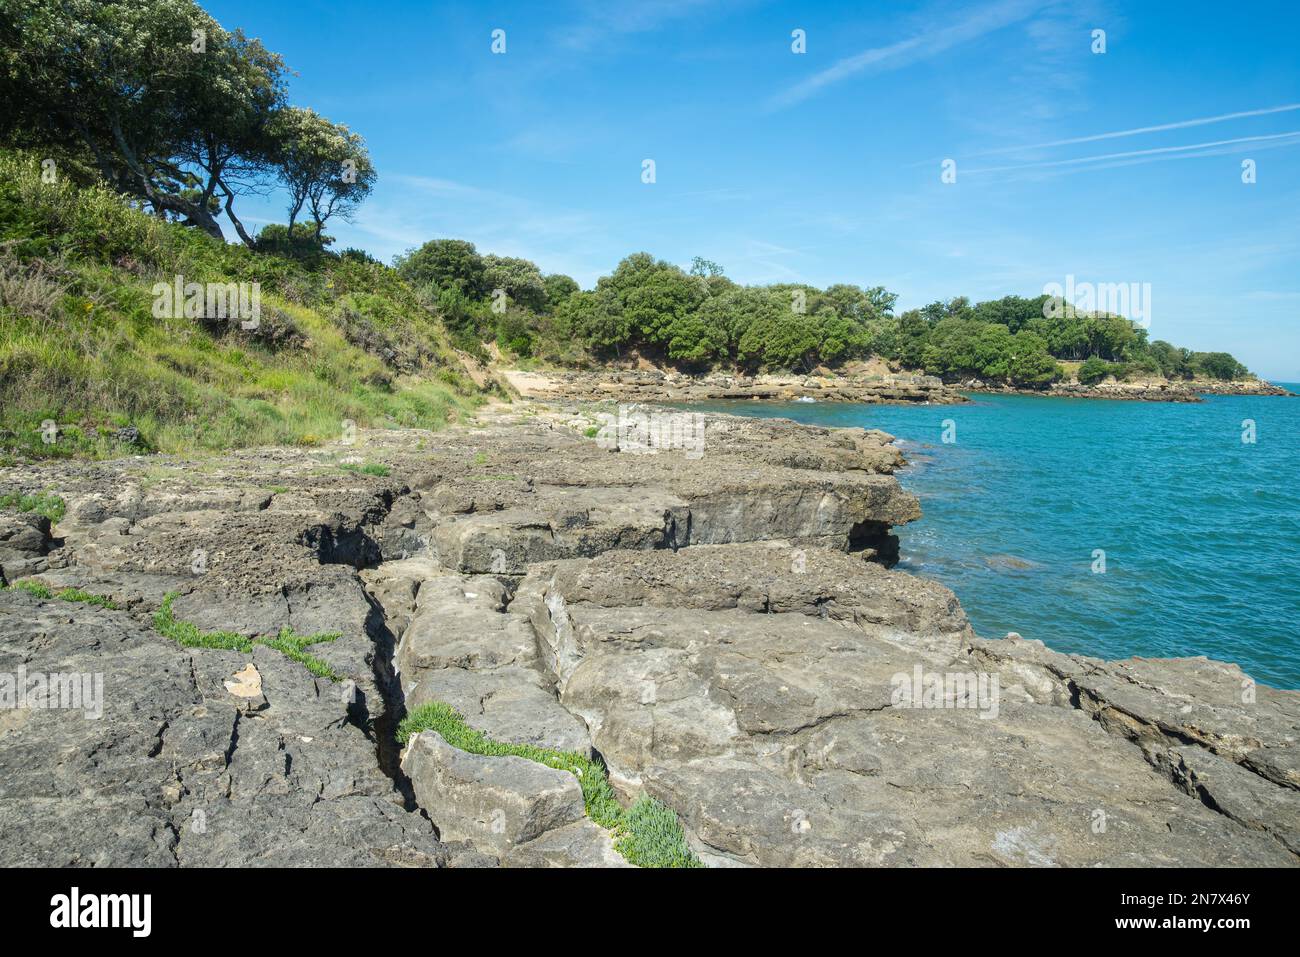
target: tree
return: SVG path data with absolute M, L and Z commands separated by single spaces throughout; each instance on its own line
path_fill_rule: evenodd
M 533 339 L 529 326 L 529 316 L 514 306 L 510 306 L 496 317 L 494 330 L 497 343 L 503 349 L 524 358 L 533 354 Z
M 570 296 L 579 291 L 579 284 L 569 276 L 562 274 L 548 274 L 542 278 L 545 291 L 546 309 L 551 312 L 555 311 L 556 307 Z
M 592 292 L 580 291 L 567 298 L 557 309 L 556 316 L 584 339 L 592 349 L 599 353 L 613 352 L 619 355 L 623 346 L 629 341 L 631 326 L 616 296 L 606 291 L 597 290 Z
M 15 132 L 27 143 L 77 149 L 89 154 L 103 179 L 115 190 L 145 200 L 158 214 L 175 213 L 220 238 L 221 231 L 213 214 L 211 180 L 195 193 L 197 182 L 182 169 L 183 151 L 218 123 L 204 81 L 211 73 L 206 51 L 209 40 L 216 58 L 230 37 L 193 0 L 89 0 L 7 0 L 0 9 L 0 33 L 4 38 L 0 97 L 6 105 L 5 135 Z
M 703 302 L 707 295 L 703 286 L 676 266 L 643 253 L 636 253 L 622 260 L 612 275 L 598 280 L 597 289 L 618 301 L 622 316 L 630 325 L 630 331 L 641 343 L 665 349 L 671 339 L 689 334 L 679 324 Z
M 1112 373 L 1111 364 L 1098 357 L 1094 356 L 1088 358 L 1081 364 L 1076 373 L 1076 377 L 1080 383 L 1087 385 L 1095 384 Z
M 272 132 L 284 103 L 286 70 L 280 56 L 266 50 L 258 40 L 250 40 L 239 30 L 227 34 L 218 29 L 218 35 L 205 41 L 208 50 L 198 58 L 201 68 L 196 72 L 190 96 L 204 122 L 195 125 L 188 139 L 180 144 L 177 155 L 187 167 L 201 171 L 202 190 L 195 200 L 207 208 L 220 199 L 229 220 L 243 242 L 251 247 L 255 244 L 234 209 L 236 196 L 252 194 L 263 195 L 270 191 L 278 157 Z
M 871 336 L 862 322 L 843 316 L 827 302 L 817 308 L 812 317 L 819 343 L 817 359 L 822 362 L 835 362 L 854 356 L 867 354 Z
M 1011 364 L 1013 337 L 1008 328 L 1000 324 L 987 323 L 978 325 L 974 344 L 974 360 L 977 371 L 982 378 L 994 381 L 1008 381 L 1011 377 Z
M 1048 297 L 1042 296 L 1031 299 L 1013 295 L 998 300 L 981 302 L 972 309 L 972 317 L 983 322 L 995 322 L 1007 326 L 1011 332 L 1016 333 L 1027 327 L 1035 320 L 1043 318 L 1043 304 Z
M 375 172 L 360 136 L 309 111 L 285 107 L 287 71 L 281 57 L 239 31 L 226 31 L 193 0 L 0 0 L 0 134 L 8 144 L 34 148 L 64 160 L 70 169 L 92 168 L 111 189 L 137 199 L 160 216 L 178 218 L 221 239 L 218 217 L 223 208 L 240 238 L 251 247 L 254 243 L 234 209 L 237 196 L 268 192 L 278 174 L 291 190 L 290 234 L 304 205 L 311 214 L 317 239 L 334 214 L 346 219 L 374 186 Z
M 667 352 L 670 359 L 691 367 L 702 367 L 715 360 L 721 351 L 721 343 L 715 329 L 709 325 L 708 320 L 696 310 L 675 319 L 667 333 Z
M 291 231 L 305 206 L 314 224 L 315 233 L 319 238 L 327 221 L 334 215 L 348 221 L 357 207 L 372 190 L 377 176 L 362 137 L 341 124 L 335 124 L 310 109 L 288 107 L 278 113 L 273 128 L 275 154 L 280 177 L 289 194 L 289 227 Z
M 722 266 L 711 260 L 696 255 L 692 260 L 690 275 L 698 277 L 710 278 L 723 276 L 724 271 Z
M 491 295 L 496 289 L 502 289 L 512 302 L 539 313 L 546 305 L 546 288 L 540 271 L 534 263 L 524 259 L 488 255 L 483 257 L 484 269 L 484 283 Z
M 895 357 L 907 368 L 922 368 L 924 361 L 924 353 L 929 332 L 929 324 L 923 311 L 909 310 L 900 317 L 896 334 Z
M 964 377 L 982 375 L 983 369 L 977 358 L 977 335 L 984 324 L 956 318 L 947 318 L 940 321 L 929 334 L 923 353 L 922 368 L 928 373 L 945 377 Z
M 1045 340 L 1040 336 L 1027 330 L 1022 330 L 1014 334 L 1008 365 L 1008 378 L 1014 385 L 1030 388 L 1042 388 L 1061 377 L 1063 373 L 1059 365 L 1048 352 Z
M 1188 378 L 1192 375 L 1189 350 L 1176 347 L 1166 341 L 1157 340 L 1150 343 L 1148 350 L 1149 355 L 1156 363 L 1162 375 L 1169 379 L 1180 378 Z
M 707 330 L 705 334 L 715 347 L 717 359 L 740 362 L 740 344 L 750 324 L 762 318 L 767 314 L 774 316 L 780 312 L 780 306 L 763 290 L 752 287 L 733 286 L 704 301 L 697 311 L 698 318 Z
M 738 357 L 741 363 L 752 368 L 761 367 L 772 369 L 799 369 L 806 370 L 816 363 L 820 343 L 815 323 L 809 315 L 792 311 L 789 307 L 789 295 L 779 291 L 771 291 L 769 295 L 771 304 L 747 326 L 738 346 Z
M 30 0 L 6 0 L 0 8 L 0 26 L 5 54 L 0 59 L 0 96 L 10 108 L 2 131 L 8 141 L 87 156 L 109 187 L 143 201 L 160 215 L 174 214 L 220 238 L 216 216 L 223 202 L 242 240 L 253 242 L 233 212 L 234 196 L 257 188 L 270 169 L 268 125 L 283 103 L 286 70 L 280 57 L 239 32 L 227 32 L 191 0 L 65 0 L 58 4 Z
M 486 281 L 486 265 L 473 244 L 462 240 L 441 239 L 429 241 L 422 246 L 397 257 L 394 264 L 400 274 L 412 285 L 418 287 L 433 286 L 436 295 L 443 290 L 454 290 L 461 295 L 473 299 L 480 299 L 488 293 Z
M 310 225 L 298 222 L 291 233 L 287 226 L 280 224 L 268 224 L 262 227 L 253 241 L 253 247 L 259 251 L 287 257 L 311 260 L 319 258 L 326 248 L 334 242 L 334 238 L 326 235 L 317 236 Z
M 1221 380 L 1235 380 L 1243 378 L 1248 374 L 1246 368 L 1228 353 L 1223 352 L 1192 353 L 1191 366 L 1197 372 L 1208 377 Z

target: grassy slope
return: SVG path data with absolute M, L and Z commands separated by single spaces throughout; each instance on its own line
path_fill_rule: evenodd
M 315 265 L 249 251 L 137 211 L 106 190 L 42 182 L 37 159 L 0 151 L 0 456 L 110 455 L 140 450 L 115 437 L 120 426 L 138 428 L 143 448 L 172 451 L 278 444 L 311 444 L 340 436 L 345 418 L 363 426 L 438 427 L 479 401 L 478 391 L 462 373 L 440 321 L 418 303 L 411 289 L 387 266 L 352 258 L 325 257 Z M 152 286 L 181 275 L 185 282 L 259 282 L 262 295 L 262 330 L 247 334 L 236 324 L 154 318 Z M 39 430 L 44 419 L 60 425 L 56 443 L 44 443 Z

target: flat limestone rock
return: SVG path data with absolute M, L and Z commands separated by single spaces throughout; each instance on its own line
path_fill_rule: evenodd
M 673 420 L 693 447 L 635 448 L 600 432 L 621 414 L 649 421 L 675 411 L 569 405 L 485 408 L 449 430 L 362 430 L 355 445 L 0 467 L 0 493 L 50 491 L 68 503 L 56 529 L 6 512 L 0 517 L 2 571 L 110 597 L 123 611 L 0 592 L 0 675 L 19 668 L 104 676 L 103 718 L 30 707 L 0 710 L 0 864 L 189 865 L 614 866 L 608 836 L 585 819 L 574 777 L 517 759 L 467 756 L 420 734 L 401 772 L 395 719 L 435 700 L 449 704 L 489 738 L 600 755 L 626 799 L 649 793 L 677 813 L 696 852 L 708 865 L 1294 866 L 1300 786 L 1300 694 L 1259 686 L 1234 666 L 1200 659 L 1106 661 L 1054 652 L 1035 641 L 979 639 L 947 588 L 884 567 L 898 556 L 892 527 L 920 517 L 918 502 L 892 475 L 903 459 L 888 434 L 710 414 Z M 151 617 L 170 592 L 178 618 L 246 635 L 342 633 L 309 650 L 348 681 L 335 684 L 260 643 L 251 653 L 180 647 L 156 632 Z M 879 380 L 869 392 L 927 402 L 936 384 Z M 709 384 L 722 394 L 776 395 L 789 384 L 757 379 Z M 794 385 L 832 399 L 849 386 L 814 376 Z M 610 381 L 611 395 L 655 394 L 656 383 Z M 263 699 L 236 697 L 226 685 L 252 689 L 251 661 Z M 382 462 L 386 477 L 342 467 Z
M 1245 827 L 1265 832 L 1274 837 L 1296 855 L 1300 855 L 1300 792 L 1288 787 L 1280 787 L 1249 769 L 1202 748 L 1173 748 L 1159 755 L 1158 760 L 1173 780 L 1189 793 Z
M 0 672 L 13 674 L 22 663 L 29 672 L 102 675 L 102 716 L 95 718 L 67 708 L 0 711 L 0 866 L 263 866 L 268 865 L 437 866 L 449 858 L 426 819 L 405 807 L 391 780 L 380 771 L 372 741 L 349 718 L 349 703 L 337 685 L 314 677 L 276 651 L 258 646 L 251 656 L 267 706 L 250 715 L 225 686 L 237 672 L 246 672 L 251 657 L 241 652 L 182 648 L 127 612 L 0 591 Z
M 537 658 L 535 640 L 527 619 L 520 615 L 504 615 L 505 590 L 499 581 L 489 576 L 438 576 L 424 580 L 419 588 L 416 609 L 405 630 L 396 654 L 396 664 L 401 674 L 414 676 L 431 669 L 454 668 L 485 669 L 517 664 L 528 665 Z
M 521 586 L 512 609 L 527 603 L 563 706 L 583 717 L 617 787 L 658 797 L 679 813 L 701 857 L 709 862 L 774 866 L 903 866 L 1293 865 L 1294 792 L 1237 765 L 1202 763 L 1200 784 L 1179 785 L 1134 736 L 1087 703 L 1087 688 L 1107 689 L 1106 703 L 1122 700 L 1152 728 L 1178 728 L 1175 715 L 1200 708 L 1220 721 L 1219 741 L 1255 746 L 1258 760 L 1284 779 L 1289 756 L 1279 736 L 1295 697 L 1258 689 L 1268 704 L 1251 725 L 1272 733 L 1228 736 L 1233 721 L 1225 687 L 1201 701 L 1177 685 L 1225 681 L 1233 675 L 1191 659 L 1164 671 L 1142 662 L 1092 664 L 1013 641 L 1005 663 L 993 642 L 976 641 L 958 608 L 938 586 L 910 587 L 908 578 L 838 554 L 809 549 L 792 565 L 790 548 L 768 544 L 658 552 L 609 552 L 593 559 L 540 566 Z M 911 693 L 928 673 L 950 682 L 931 700 Z M 1191 748 L 1188 777 L 1212 752 Z M 1201 799 L 1219 789 L 1226 797 L 1217 809 Z M 993 682 L 1006 674 L 1009 694 Z
M 448 704 L 460 713 L 468 725 L 496 741 L 545 747 L 588 755 L 592 746 L 587 727 L 581 718 L 561 705 L 541 674 L 532 668 L 507 667 L 484 671 L 451 668 L 423 671 L 418 678 L 406 684 L 406 708 L 411 712 L 432 701 Z

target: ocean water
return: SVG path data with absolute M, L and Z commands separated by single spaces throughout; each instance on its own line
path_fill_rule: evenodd
M 903 569 L 942 582 L 956 592 L 979 634 L 995 638 L 1013 630 L 1058 650 L 1110 658 L 1204 655 L 1237 663 L 1259 683 L 1300 690 L 1300 397 L 1207 397 L 1202 405 L 976 395 L 969 406 L 923 406 L 734 402 L 694 404 L 690 407 L 818 424 L 880 428 L 896 436 L 911 465 L 897 476 L 921 501 L 924 518 L 900 529 Z M 1242 441 L 1249 420 L 1254 421 L 1254 443 Z

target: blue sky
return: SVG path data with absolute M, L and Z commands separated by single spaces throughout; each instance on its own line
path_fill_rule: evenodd
M 898 293 L 902 309 L 956 296 L 1038 295 L 1049 282 L 1151 283 L 1150 335 L 1194 348 L 1229 350 L 1267 378 L 1300 379 L 1300 3 L 1016 0 L 796 4 L 745 0 L 552 0 L 530 3 L 285 0 L 205 0 L 217 20 L 261 38 L 296 71 L 290 98 L 364 134 L 380 174 L 379 185 L 352 224 L 331 224 L 338 247 L 359 246 L 385 259 L 434 237 L 468 238 L 483 252 L 522 256 L 589 286 L 627 254 L 641 249 L 685 266 L 696 254 L 715 260 L 737 281 L 881 284 Z M 243 206 L 249 222 L 284 221 L 283 203 L 276 198 Z M 494 29 L 506 30 L 506 54 L 490 52 Z M 940 182 L 943 160 L 956 161 L 956 182 Z M 656 161 L 656 183 L 641 182 L 644 159 Z M 806 54 L 793 53 L 791 32 L 806 32 Z M 1255 160 L 1257 183 L 1241 182 L 1245 159 Z M 1105 53 L 1092 53 L 1095 29 L 1105 30 Z

